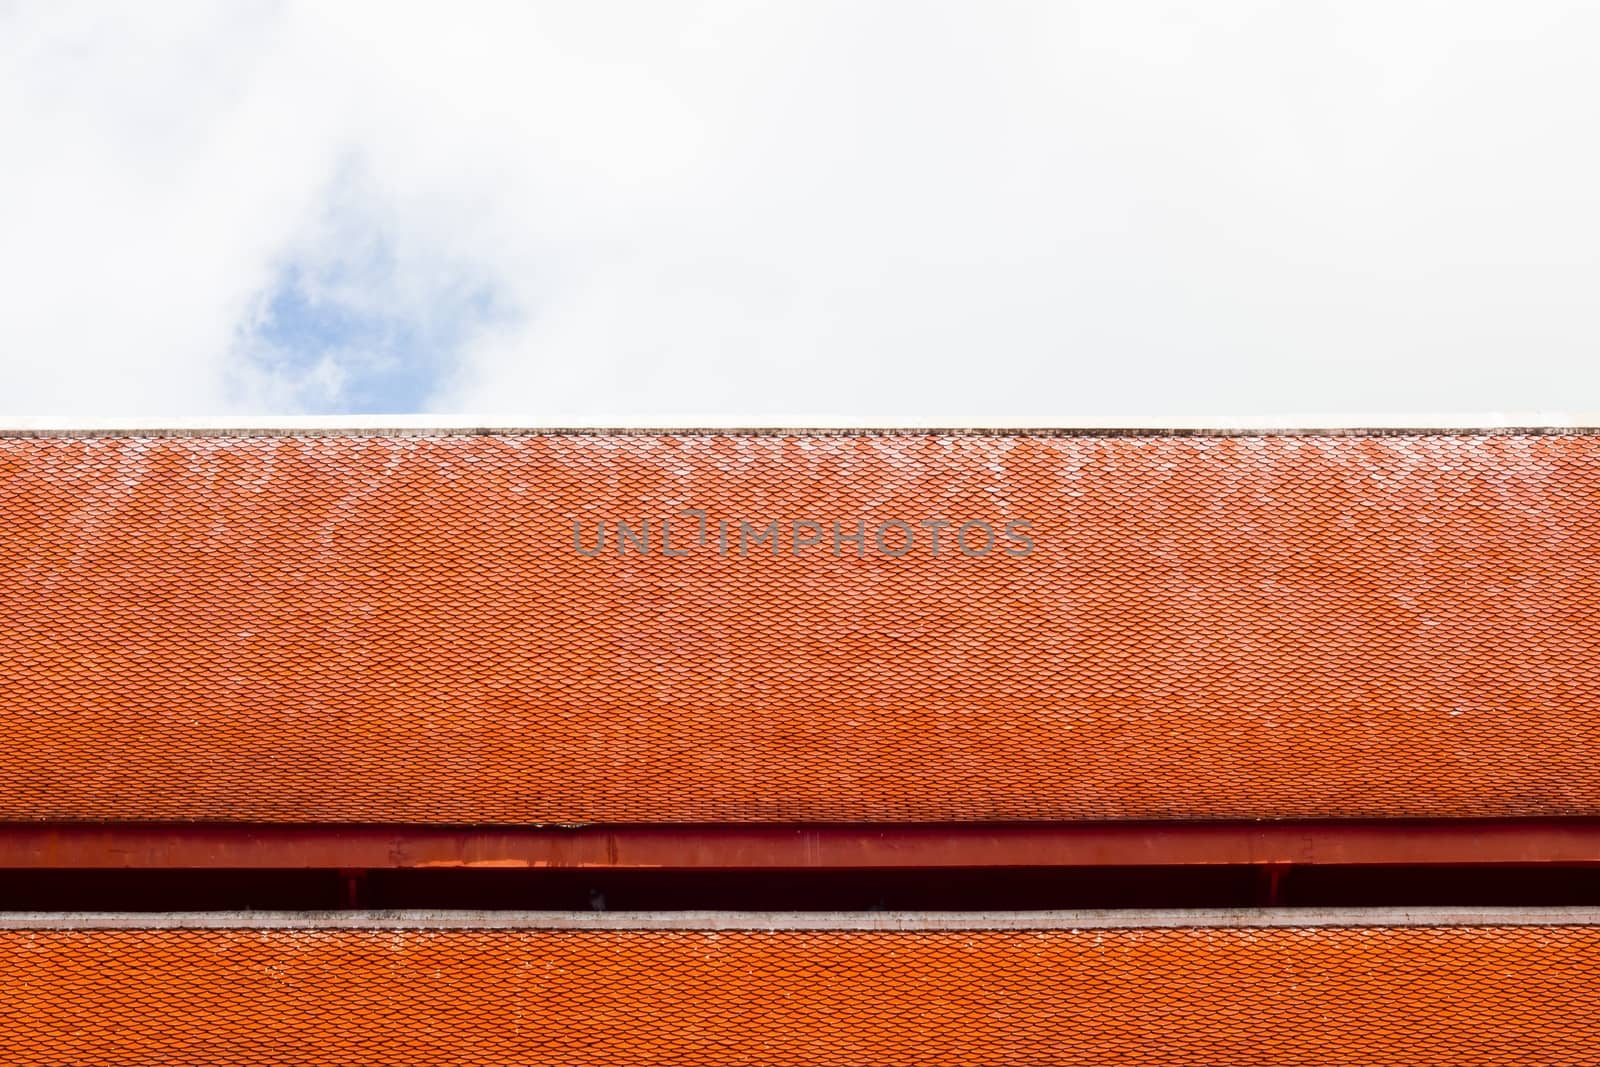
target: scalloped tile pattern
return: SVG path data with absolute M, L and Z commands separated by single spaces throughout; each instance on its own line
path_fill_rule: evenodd
M 1600 815 L 1600 438 L 1584 435 L 1255 437 L 474 435 L 0 438 L 0 819 L 249 820 L 463 823 L 1025 820 Z M 674 529 L 679 556 L 577 552 L 573 523 L 592 549 L 596 522 L 657 522 L 689 508 L 728 522 L 909 523 L 918 542 L 902 557 L 842 544 L 717 554 L 714 534 L 695 544 L 697 517 Z M 924 520 L 1027 522 L 1032 553 L 973 555 L 929 548 Z
M 1600 980 L 1600 927 L 1409 927 L 918 932 L 822 932 L 203 930 L 6 932 L 0 935 L 0 1015 L 9 1060 L 28 1063 L 497 1064 L 643 1063 L 685 1065 L 955 1063 L 968 1064 L 1593 1063 L 1600 1032 L 1592 994 Z

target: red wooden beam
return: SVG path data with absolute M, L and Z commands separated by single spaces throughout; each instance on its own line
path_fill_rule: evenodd
M 1308 821 L 1261 823 L 1139 822 L 1079 824 L 815 825 L 599 825 L 572 828 L 285 824 L 0 823 L 0 868 L 481 868 L 750 869 L 819 868 L 852 869 L 1231 864 L 1600 864 L 1600 819 L 1542 820 L 1460 820 L 1416 821 Z

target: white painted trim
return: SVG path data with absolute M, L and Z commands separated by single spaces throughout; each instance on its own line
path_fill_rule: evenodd
M 926 416 L 859 418 L 832 416 L 755 415 L 735 418 L 722 415 L 658 416 L 403 415 L 271 416 L 200 416 L 169 418 L 91 418 L 48 416 L 0 416 L 0 436 L 248 436 L 318 434 L 387 435 L 604 432 L 770 433 L 775 432 L 909 432 L 995 433 L 1031 431 L 1040 433 L 1207 434 L 1354 432 L 1456 432 L 1521 430 L 1547 432 L 1600 429 L 1600 414 L 1545 412 L 1483 412 L 1479 413 L 1222 415 L 1190 417 L 1135 416 L 1065 417 L 1045 415 L 1005 419 Z
M 1291 927 L 1600 926 L 1600 907 L 1355 908 L 946 912 L 792 912 L 730 911 L 626 912 L 374 911 L 344 912 L 0 913 L 0 931 L 59 929 L 514 929 L 569 930 L 929 931 Z

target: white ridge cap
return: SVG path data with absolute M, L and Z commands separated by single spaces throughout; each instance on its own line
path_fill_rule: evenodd
M 1581 906 L 1557 907 L 1398 907 L 1068 910 L 967 912 L 920 911 L 845 912 L 725 911 L 552 911 L 548 912 L 425 910 L 322 912 L 154 912 L 150 913 L 0 912 L 0 937 L 7 931 L 61 929 L 358 929 L 747 930 L 931 931 L 1319 927 L 1600 926 L 1600 909 Z
M 370 435 L 597 433 L 727 433 L 731 434 L 935 432 L 957 434 L 1039 433 L 1043 434 L 1194 435 L 1414 433 L 1530 432 L 1553 433 L 1600 430 L 1600 414 L 1541 412 L 1480 412 L 1474 413 L 1231 415 L 1170 417 L 1162 416 L 1036 416 L 999 419 L 928 415 L 869 417 L 770 415 L 678 415 L 644 416 L 491 414 L 463 415 L 410 414 L 328 415 L 223 415 L 147 418 L 134 417 L 0 416 L 0 436 L 244 436 L 353 434 Z

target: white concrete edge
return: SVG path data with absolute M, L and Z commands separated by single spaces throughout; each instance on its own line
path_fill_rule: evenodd
M 38 416 L 0 416 L 0 436 L 188 436 L 341 434 L 521 434 L 591 432 L 773 433 L 778 432 L 1014 432 L 1159 434 L 1165 432 L 1198 434 L 1295 433 L 1375 431 L 1462 432 L 1493 430 L 1567 431 L 1600 428 L 1600 414 L 1548 412 L 1479 412 L 1469 413 L 1221 415 L 1189 417 L 1143 416 L 1073 416 L 1045 415 L 999 419 L 924 415 L 880 417 L 761 415 L 731 418 L 725 415 L 680 415 L 670 416 L 481 414 L 477 415 L 386 414 L 321 416 L 200 416 L 167 418 Z
M 1468 908 L 1429 907 L 1385 908 L 1146 910 L 945 912 L 782 912 L 696 911 L 656 912 L 366 911 L 344 912 L 0 913 L 0 932 L 21 930 L 182 929 L 410 929 L 792 931 L 932 931 L 1231 928 L 1600 926 L 1600 907 Z

